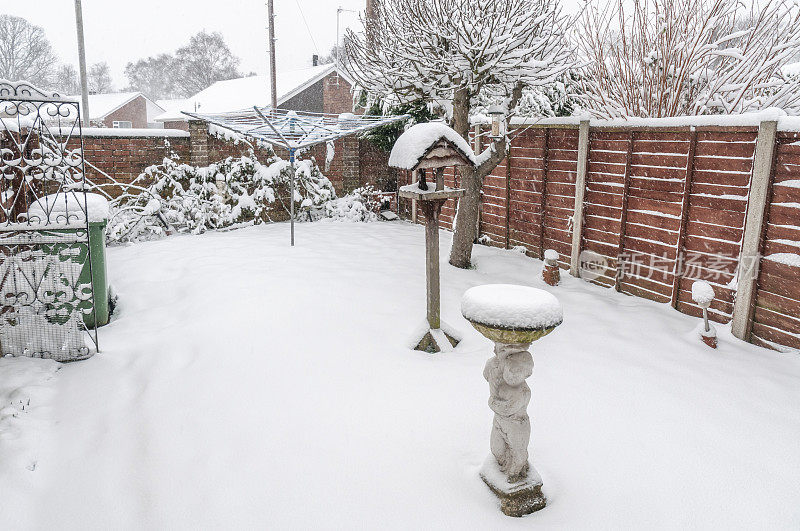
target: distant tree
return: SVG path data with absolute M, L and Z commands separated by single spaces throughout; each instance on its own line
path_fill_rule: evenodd
M 441 111 L 456 132 L 467 140 L 470 127 L 470 116 L 480 105 L 480 97 L 491 97 L 502 103 L 508 113 L 515 112 L 526 88 L 548 85 L 557 80 L 573 63 L 566 35 L 571 19 L 562 15 L 560 0 L 396 0 L 376 3 L 362 34 L 348 30 L 345 37 L 346 57 L 343 65 L 361 86 L 389 106 L 423 103 Z M 475 169 L 461 171 L 466 194 L 460 201 L 449 263 L 460 268 L 470 268 L 472 246 L 476 237 L 482 182 L 506 156 L 508 137 L 490 143 Z
M 81 93 L 81 86 L 77 70 L 72 64 L 64 64 L 59 66 L 53 77 L 53 87 L 63 95 L 76 95 Z
M 231 51 L 225 42 L 221 33 L 202 31 L 191 38 L 189 44 L 178 49 L 175 55 L 179 72 L 176 83 L 179 94 L 186 97 L 190 96 L 204 89 L 218 81 L 241 77 L 238 67 L 240 60 Z
M 332 46 L 328 53 L 319 57 L 319 64 L 322 65 L 326 64 L 335 63 L 337 59 L 337 56 L 342 57 L 344 62 L 344 58 L 345 50 L 344 46 Z
M 163 53 L 158 55 L 126 64 L 125 74 L 128 80 L 128 90 L 141 92 L 154 99 L 169 99 L 177 97 L 177 62 L 175 57 L 170 54 Z
M 584 11 L 582 23 L 576 26 L 575 34 L 582 60 L 587 66 L 580 77 L 582 105 L 597 116 L 629 116 L 650 117 L 743 112 L 774 106 L 781 107 L 795 114 L 800 114 L 800 81 L 784 75 L 780 68 L 800 54 L 800 8 L 797 3 L 787 0 L 764 0 L 750 5 L 732 0 L 636 0 L 631 4 L 625 0 L 591 0 Z
M 92 65 L 89 69 L 87 75 L 88 88 L 91 93 L 100 94 L 109 92 L 113 90 L 112 78 L 111 77 L 109 65 L 105 62 L 100 62 Z
M 23 18 L 9 15 L 0 15 L 0 78 L 16 81 L 26 80 L 38 86 L 47 87 L 53 82 L 52 77 L 57 64 L 57 59 L 42 28 L 31 24 Z

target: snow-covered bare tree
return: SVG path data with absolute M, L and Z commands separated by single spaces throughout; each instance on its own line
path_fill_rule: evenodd
M 632 116 L 647 117 L 744 112 L 772 106 L 781 107 L 794 114 L 800 114 L 800 81 L 783 75 L 780 67 L 800 53 L 800 9 L 796 2 L 787 0 L 758 0 L 748 6 L 733 0 L 619 0 L 592 0 L 582 14 L 582 23 L 576 26 L 574 35 L 586 67 L 581 78 L 582 105 L 598 116 Z
M 125 68 L 125 74 L 128 79 L 128 90 L 139 91 L 154 99 L 174 98 L 176 94 L 177 71 L 175 57 L 170 54 L 163 53 L 155 56 L 128 63 Z
M 47 87 L 52 81 L 52 76 L 57 63 L 57 58 L 52 49 L 43 29 L 30 23 L 24 18 L 8 15 L 0 15 L 0 78 L 16 81 L 26 80 L 38 86 Z
M 180 73 L 177 79 L 178 91 L 185 97 L 191 96 L 218 81 L 236 78 L 241 76 L 238 70 L 240 60 L 231 51 L 225 42 L 221 33 L 202 31 L 190 38 L 190 43 L 176 50 L 176 58 Z
M 346 59 L 344 67 L 371 96 L 391 106 L 422 101 L 439 109 L 453 128 L 464 138 L 468 138 L 471 114 L 480 103 L 479 96 L 489 94 L 501 102 L 509 113 L 513 113 L 519 102 L 524 88 L 551 83 L 570 67 L 572 61 L 565 33 L 570 20 L 562 14 L 559 0 L 394 0 L 389 2 L 375 2 L 374 12 L 365 22 L 366 30 L 362 33 L 348 31 L 345 37 Z M 460 200 L 450 261 L 454 266 L 465 268 L 470 266 L 472 246 L 476 237 L 482 181 L 506 155 L 507 137 L 491 143 L 479 157 L 477 169 L 461 172 L 467 195 Z
M 77 69 L 71 64 L 63 64 L 56 69 L 53 79 L 53 85 L 62 95 L 75 95 L 80 94 L 81 88 Z
M 87 74 L 89 91 L 96 94 L 101 94 L 109 92 L 113 90 L 112 79 L 109 65 L 105 62 L 99 62 L 90 66 L 89 70 Z

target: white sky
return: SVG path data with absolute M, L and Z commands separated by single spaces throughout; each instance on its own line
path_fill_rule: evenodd
M 87 65 L 105 60 L 111 66 L 115 89 L 119 90 L 125 87 L 124 67 L 129 62 L 164 52 L 171 52 L 188 41 L 189 37 L 202 29 L 221 32 L 232 51 L 241 59 L 240 70 L 245 73 L 252 71 L 265 74 L 267 67 L 267 0 L 83 0 Z M 276 17 L 277 67 L 279 71 L 311 65 L 311 55 L 317 52 L 300 14 L 301 7 L 321 54 L 326 55 L 336 40 L 336 7 L 363 11 L 366 0 L 273 0 Z M 77 65 L 77 49 L 73 0 L 0 0 L 0 13 L 21 16 L 44 29 L 55 51 L 63 61 Z M 357 13 L 342 12 L 341 17 L 342 28 L 359 25 Z

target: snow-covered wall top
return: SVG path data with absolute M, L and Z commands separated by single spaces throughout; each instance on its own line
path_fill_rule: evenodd
M 148 137 L 183 138 L 190 138 L 189 132 L 175 129 L 142 129 L 126 128 L 122 129 L 118 128 L 88 128 L 82 128 L 83 136 L 106 137 Z
M 414 168 L 434 144 L 443 139 L 450 142 L 475 165 L 476 161 L 475 154 L 467 142 L 457 133 L 453 129 L 441 122 L 428 122 L 414 125 L 404 132 L 395 143 L 389 158 L 388 166 L 403 169 L 410 170 Z
M 176 129 L 110 128 L 88 127 L 83 127 L 82 132 L 83 136 L 92 137 L 151 137 L 174 138 L 190 138 L 189 132 Z M 13 118 L 0 118 L 0 131 L 6 131 L 18 133 L 21 128 L 28 128 L 34 126 L 38 127 L 33 120 Z M 51 124 L 47 129 L 54 134 L 73 135 L 77 135 L 77 124 L 71 124 L 59 127 Z

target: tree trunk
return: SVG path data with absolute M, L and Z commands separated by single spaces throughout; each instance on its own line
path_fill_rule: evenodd
M 480 213 L 480 197 L 483 179 L 490 174 L 499 163 L 506 157 L 507 147 L 507 138 L 502 138 L 495 141 L 487 148 L 489 152 L 480 165 L 473 169 L 462 168 L 463 182 L 466 193 L 459 201 L 457 218 L 449 262 L 453 266 L 465 269 L 471 267 L 471 255 L 473 243 L 478 236 L 478 221 Z M 459 97 L 460 91 L 457 91 L 453 101 L 453 128 L 468 141 L 469 121 L 469 98 L 463 100 Z M 522 96 L 522 85 L 518 83 L 514 88 L 508 104 L 508 109 L 514 109 Z M 456 126 L 463 127 L 462 131 Z
M 458 211 L 449 261 L 451 265 L 464 269 L 470 268 L 471 263 L 471 255 L 473 243 L 477 236 L 478 229 L 477 225 L 480 206 L 480 197 L 482 178 L 477 175 L 477 169 L 470 169 L 462 168 L 463 182 L 466 193 L 463 197 L 459 199 Z
M 468 89 L 464 88 L 460 88 L 455 92 L 452 103 L 453 107 L 452 128 L 461 136 L 469 142 L 469 131 L 470 125 L 469 121 L 470 111 L 470 95 Z

